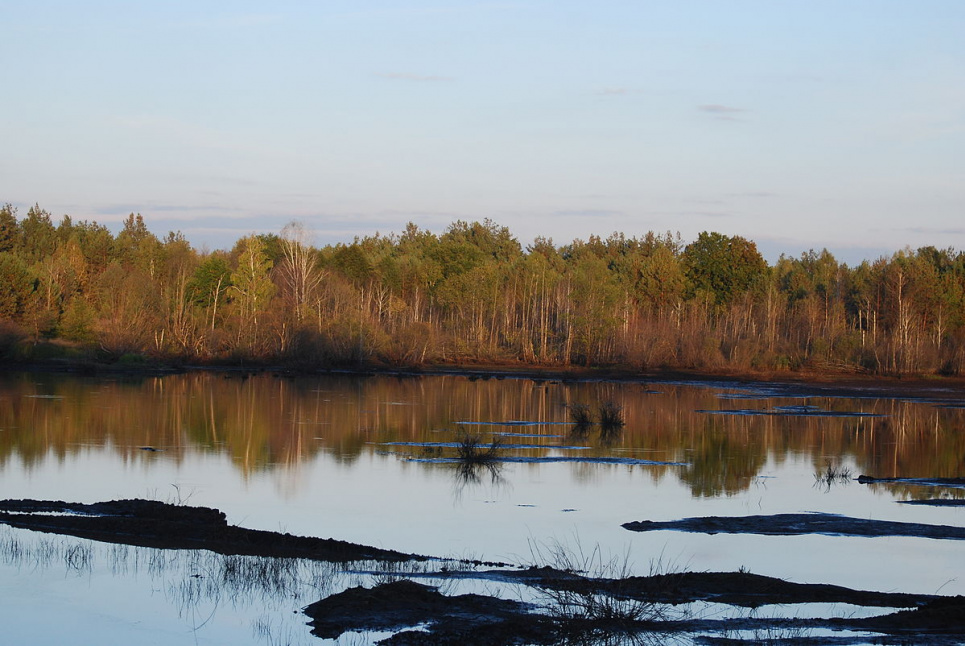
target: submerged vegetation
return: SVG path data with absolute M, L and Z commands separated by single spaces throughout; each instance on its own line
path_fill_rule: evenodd
M 158 239 L 140 215 L 131 214 L 117 235 L 96 222 L 54 221 L 50 213 L 35 205 L 22 218 L 10 204 L 0 207 L 0 360 L 67 359 L 83 362 L 114 362 L 134 368 L 150 362 L 279 362 L 308 367 L 378 363 L 396 365 L 479 362 L 659 368 L 861 371 L 884 374 L 965 374 L 965 254 L 949 249 L 909 249 L 849 268 L 825 250 L 767 264 L 751 240 L 706 231 L 688 244 L 674 234 L 612 235 L 558 245 L 543 237 L 524 248 L 507 229 L 490 222 L 455 222 L 439 236 L 410 223 L 401 234 L 377 235 L 318 248 L 303 225 L 291 223 L 279 234 L 247 235 L 227 251 L 199 252 L 177 231 Z

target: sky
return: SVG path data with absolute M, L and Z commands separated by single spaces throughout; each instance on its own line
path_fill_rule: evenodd
M 198 249 L 225 249 L 249 233 L 276 233 L 295 220 L 313 232 L 316 246 L 352 241 L 356 236 L 401 232 L 409 221 L 438 234 L 454 221 L 491 220 L 510 229 L 524 246 L 540 235 L 560 245 L 595 235 L 679 232 L 686 243 L 708 230 L 752 239 L 769 261 L 825 248 L 852 265 L 909 247 L 965 248 L 965 2 L 958 0 L 797 0 L 402 1 L 191 2 L 0 0 L 0 203 L 13 203 L 22 218 L 34 203 L 54 216 L 96 221 L 117 231 L 128 213 L 140 213 L 158 237 L 177 229 Z

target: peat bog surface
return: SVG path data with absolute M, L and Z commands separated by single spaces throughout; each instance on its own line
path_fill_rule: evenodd
M 363 562 L 386 563 L 385 575 L 393 579 L 368 588 L 356 587 L 325 597 L 305 608 L 315 635 L 332 638 L 352 630 L 394 631 L 385 644 L 550 644 L 623 636 L 693 635 L 697 643 L 735 643 L 734 631 L 788 631 L 803 635 L 794 644 L 866 644 L 868 637 L 855 634 L 807 638 L 808 631 L 823 630 L 874 633 L 875 644 L 907 643 L 910 637 L 920 644 L 953 644 L 965 640 L 965 597 L 871 592 L 830 585 L 794 583 L 746 572 L 680 572 L 637 577 L 607 578 L 545 565 L 540 567 L 463 561 L 454 569 L 451 561 L 437 572 L 425 572 L 424 565 L 438 559 L 338 541 L 228 526 L 220 510 L 133 499 L 89 504 L 30 500 L 0 500 L 0 523 L 30 530 L 161 549 L 204 549 L 223 554 L 312 559 L 348 564 Z M 740 615 L 724 618 L 697 618 L 683 608 L 699 600 L 747 610 L 776 604 L 839 603 L 883 609 L 880 616 L 862 618 L 822 617 L 802 619 Z M 437 580 L 471 578 L 513 584 L 530 591 L 533 603 L 476 594 L 450 595 L 400 574 L 399 562 L 422 562 L 418 576 Z

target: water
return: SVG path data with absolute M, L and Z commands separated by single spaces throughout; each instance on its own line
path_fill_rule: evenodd
M 938 402 L 905 399 L 785 397 L 765 386 L 740 388 L 717 383 L 563 383 L 525 379 L 473 380 L 460 376 L 291 378 L 200 373 L 161 377 L 77 378 L 60 374 L 0 374 L 0 489 L 4 498 L 57 499 L 82 502 L 139 497 L 215 507 L 226 512 L 229 522 L 247 527 L 334 538 L 409 552 L 529 564 L 552 546 L 601 551 L 630 560 L 636 569 L 747 570 L 800 582 L 831 583 L 869 590 L 965 594 L 958 570 L 965 543 L 909 538 L 784 537 L 627 532 L 620 525 L 628 521 L 819 511 L 858 517 L 962 526 L 965 509 L 897 504 L 902 499 L 963 496 L 963 490 L 891 484 L 862 485 L 845 478 L 824 484 L 815 477 L 829 467 L 881 477 L 957 477 L 962 475 L 964 409 Z M 172 603 L 171 588 L 184 588 L 190 568 L 175 566 L 169 575 L 116 573 L 105 547 L 95 545 L 92 566 L 78 574 L 58 556 L 41 568 L 6 559 L 0 586 L 0 619 L 15 634 L 30 635 L 33 643 L 62 643 L 65 622 L 43 619 L 46 603 L 89 629 L 90 643 L 138 640 L 147 643 L 314 643 L 296 610 L 324 595 L 317 580 L 279 600 L 225 603 L 230 595 L 198 605 Z M 481 469 L 476 480 L 460 478 L 449 460 L 464 433 L 478 434 L 484 443 L 498 437 L 506 460 L 495 475 Z M 621 406 L 626 424 L 622 431 L 573 433 L 568 406 L 584 404 L 595 410 L 606 401 Z M 329 573 L 324 586 L 330 591 L 353 583 L 351 575 Z M 9 535 L 30 546 L 34 533 L 8 529 Z M 61 552 L 85 541 L 58 538 Z

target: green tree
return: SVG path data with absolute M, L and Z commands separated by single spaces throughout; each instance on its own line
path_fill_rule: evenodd
M 237 268 L 231 275 L 231 289 L 236 298 L 236 303 L 240 312 L 242 323 L 239 340 L 248 343 L 250 351 L 258 351 L 262 338 L 259 320 L 264 314 L 275 291 L 275 286 L 270 277 L 272 264 L 265 252 L 264 242 L 257 236 L 249 236 L 239 241 L 240 254 Z
M 140 214 L 131 213 L 125 221 L 121 232 L 117 235 L 114 246 L 114 256 L 126 265 L 139 268 L 147 272 L 153 278 L 160 272 L 163 254 L 162 244 L 155 235 L 148 230 L 143 218 Z
M 30 306 L 34 296 L 36 280 L 23 260 L 11 252 L 0 252 L 0 317 L 20 322 L 22 321 Z
M 684 248 L 683 259 L 687 277 L 690 283 L 692 296 L 702 291 L 712 294 L 715 302 L 719 305 L 727 304 L 756 284 L 761 283 L 766 276 L 768 268 L 766 263 L 753 242 L 739 236 L 730 237 L 714 232 L 701 232 L 696 241 Z
M 50 214 L 35 204 L 28 212 L 27 216 L 19 224 L 20 249 L 22 256 L 28 265 L 33 265 L 53 253 L 57 242 L 55 229 L 52 223 Z
M 0 207 L 0 252 L 7 252 L 14 251 L 17 246 L 18 225 L 16 215 L 16 208 L 7 203 Z

